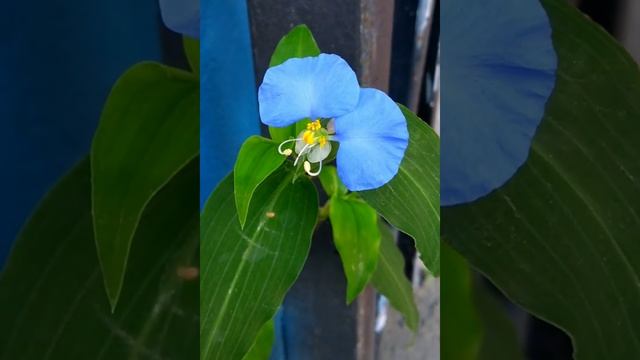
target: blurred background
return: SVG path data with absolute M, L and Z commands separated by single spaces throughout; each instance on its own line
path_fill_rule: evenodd
M 0 22 L 0 79 L 0 117 L 2 124 L 0 138 L 3 175 L 0 179 L 0 210 L 3 220 L 0 226 L 0 265 L 4 262 L 10 247 L 19 230 L 40 200 L 59 178 L 86 155 L 105 99 L 115 80 L 131 65 L 144 59 L 159 60 L 164 55 L 158 6 L 155 0 L 146 0 L 133 3 L 120 0 L 107 3 L 95 3 L 79 1 L 55 2 L 4 2 Z
M 153 60 L 184 66 L 180 35 L 171 32 L 162 24 L 157 0 L 127 1 L 117 0 L 104 3 L 79 1 L 51 2 L 7 2 L 0 17 L 0 91 L 0 115 L 2 130 L 0 134 L 0 147 L 3 175 L 0 179 L 0 214 L 4 220 L 0 223 L 0 266 L 4 263 L 12 243 L 22 226 L 41 199 L 60 177 L 86 156 L 105 100 L 116 79 L 131 65 L 144 60 Z

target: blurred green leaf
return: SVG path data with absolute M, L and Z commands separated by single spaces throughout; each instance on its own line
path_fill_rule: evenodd
M 377 267 L 371 279 L 372 285 L 383 295 L 388 299 L 391 305 L 403 315 L 408 328 L 417 333 L 419 321 L 419 313 L 416 306 L 411 281 L 405 276 L 404 269 L 405 265 L 404 256 L 395 244 L 394 237 L 388 226 L 379 220 L 378 225 L 381 236 L 380 249 L 380 253 Z
M 477 360 L 523 360 L 524 356 L 523 351 L 520 346 L 515 326 L 512 321 L 508 316 L 506 307 L 499 302 L 497 298 L 488 291 L 490 290 L 476 282 L 473 288 L 473 299 L 476 310 L 482 326 L 482 341 L 478 353 Z M 447 282 L 446 281 L 443 274 L 443 282 Z M 443 298 L 444 301 L 449 300 Z
M 523 354 L 518 341 L 515 327 L 507 315 L 506 310 L 484 285 L 478 282 L 480 278 L 474 275 L 465 260 L 444 242 L 441 246 L 442 257 L 441 290 L 441 351 L 443 360 L 516 360 L 523 359 Z
M 333 240 L 340 255 L 347 280 L 347 303 L 351 303 L 368 283 L 376 268 L 378 261 L 380 241 L 381 236 L 377 223 L 377 214 L 375 210 L 363 201 L 350 197 L 335 196 L 331 198 L 329 215 L 333 233 Z
M 279 41 L 272 55 L 269 66 L 273 67 L 281 64 L 287 60 L 293 58 L 300 58 L 320 55 L 320 51 L 310 30 L 306 25 L 302 24 L 295 27 Z M 309 120 L 305 119 L 296 124 L 281 128 L 268 127 L 272 139 L 279 143 L 290 138 L 295 138 Z
M 441 249 L 442 258 L 441 289 L 441 360 L 477 360 L 483 334 L 482 327 L 477 309 L 473 301 L 473 281 L 471 272 L 463 258 L 443 242 Z
M 141 63 L 131 68 L 117 81 L 106 102 L 93 143 L 91 153 L 93 208 L 95 238 L 107 293 L 111 306 L 115 309 L 122 287 L 131 244 L 144 208 L 151 199 L 174 175 L 199 153 L 199 84 L 192 74 L 154 63 Z
M 201 354 L 203 358 L 228 360 L 241 359 L 249 350 L 263 325 L 274 316 L 286 293 L 301 271 L 310 248 L 312 234 L 317 220 L 318 204 L 317 193 L 313 183 L 303 177 L 292 183 L 292 174 L 283 169 L 272 174 L 255 192 L 244 229 L 240 228 L 233 193 L 233 176 L 229 175 L 218 187 L 208 201 L 201 217 L 201 260 L 203 264 L 201 294 Z
M 439 138 L 431 128 L 408 109 L 400 105 L 402 111 L 406 118 L 410 137 L 409 144 L 397 175 L 387 184 L 377 189 L 360 192 L 359 195 L 372 206 L 391 224 L 413 238 L 422 260 L 429 270 L 435 275 L 439 274 L 440 268 L 440 163 Z
M 553 39 L 559 62 L 556 87 L 547 105 L 546 113 L 537 131 L 528 160 L 504 186 L 489 195 L 470 204 L 443 209 L 443 238 L 482 272 L 512 300 L 536 315 L 566 330 L 572 337 L 576 359 L 636 359 L 640 351 L 640 228 L 640 143 L 637 138 L 640 133 L 640 72 L 636 63 L 612 37 L 573 7 L 560 0 L 543 0 L 543 4 L 551 20 Z
M 284 163 L 286 157 L 278 152 L 278 144 L 268 139 L 258 136 L 252 136 L 244 142 L 239 152 L 234 168 L 234 180 L 235 202 L 238 213 L 238 218 L 242 228 L 244 227 L 252 196 L 261 183 Z
M 330 166 L 325 166 L 319 176 L 319 179 L 323 188 L 328 196 L 339 195 L 345 195 L 348 191 L 345 185 L 342 183 L 337 174 L 337 170 L 334 166 L 328 165 Z
M 195 39 L 185 36 L 183 38 L 183 45 L 186 57 L 193 73 L 199 78 L 200 72 L 200 41 L 197 39 Z
M 265 323 L 262 327 L 258 334 L 256 339 L 254 343 L 247 354 L 244 356 L 243 360 L 268 360 L 271 354 L 273 345 L 275 339 L 275 335 L 274 320 L 272 319 Z
M 131 250 L 128 281 L 122 289 L 122 305 L 113 315 L 105 294 L 93 237 L 91 210 L 91 191 L 89 162 L 84 161 L 54 187 L 39 206 L 24 228 L 0 277 L 0 358 L 13 360 L 72 359 L 133 359 L 137 358 L 198 359 L 199 283 L 197 278 L 198 260 L 198 165 L 196 160 L 181 171 L 148 205 L 143 215 Z

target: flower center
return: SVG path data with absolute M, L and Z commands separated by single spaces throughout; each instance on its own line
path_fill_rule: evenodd
M 322 125 L 319 119 L 315 119 L 317 120 L 310 122 L 306 125 L 306 129 L 302 136 L 302 140 L 308 145 L 313 145 L 317 144 L 321 147 L 324 147 L 327 143 L 328 139 L 328 131 L 322 127 Z
M 314 176 L 318 175 L 322 168 L 322 161 L 328 157 L 331 151 L 331 144 L 330 142 L 333 138 L 334 129 L 333 120 L 329 121 L 326 128 L 323 127 L 320 118 L 306 124 L 306 129 L 299 134 L 297 138 L 286 140 L 280 144 L 278 150 L 280 154 L 287 156 L 293 155 L 294 148 L 297 155 L 294 165 L 297 165 L 301 159 L 304 161 L 303 168 L 307 174 Z M 293 149 L 289 148 L 283 148 L 283 146 L 292 142 L 296 143 Z M 312 171 L 311 166 L 316 163 L 319 165 L 317 171 Z

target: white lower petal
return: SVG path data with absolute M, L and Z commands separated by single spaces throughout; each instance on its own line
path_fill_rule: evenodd
M 328 157 L 331 151 L 332 147 L 330 142 L 328 142 L 323 146 L 317 145 L 313 148 L 312 148 L 307 157 L 308 161 L 312 163 L 316 163 L 320 162 Z

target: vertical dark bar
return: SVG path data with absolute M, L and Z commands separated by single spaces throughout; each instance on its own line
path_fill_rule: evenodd
M 359 79 L 362 87 L 374 87 L 388 92 L 391 57 L 391 46 L 393 23 L 394 1 L 384 0 L 360 0 L 360 34 L 361 48 L 360 57 L 361 71 Z M 359 297 L 357 304 L 358 308 L 357 329 L 358 339 L 356 356 L 358 360 L 370 360 L 374 358 L 375 352 L 375 336 L 374 331 L 376 308 L 376 296 L 373 288 L 369 285 Z
M 374 87 L 386 91 L 389 83 L 389 76 L 394 0 L 273 0 L 268 2 L 257 0 L 248 0 L 250 16 L 256 78 L 258 85 L 268 67 L 269 59 L 279 39 L 296 25 L 304 23 L 310 28 L 323 52 L 339 54 L 355 69 L 362 87 Z M 326 224 L 315 238 L 309 259 L 298 282 L 294 286 L 285 302 L 283 318 L 289 358 L 322 359 L 326 358 L 368 360 L 374 358 L 375 291 L 371 288 L 366 289 L 352 306 L 346 307 L 344 300 L 344 291 L 346 285 L 338 256 L 334 249 L 329 228 Z

